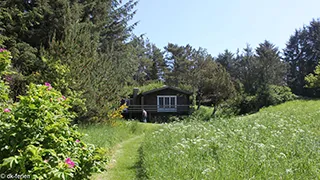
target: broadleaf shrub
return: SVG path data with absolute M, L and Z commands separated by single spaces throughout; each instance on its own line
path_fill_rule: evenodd
M 211 117 L 213 110 L 214 110 L 213 107 L 204 106 L 200 106 L 200 108 L 194 111 L 188 119 L 187 117 L 187 120 L 191 120 L 192 121 L 196 120 L 209 121 Z
M 268 85 L 265 89 L 260 91 L 257 95 L 257 106 L 260 108 L 272 105 L 276 105 L 288 101 L 296 99 L 296 95 L 295 95 L 292 93 L 290 88 L 286 86 Z
M 235 98 L 223 104 L 224 105 L 220 108 L 222 109 L 220 113 L 226 115 L 224 114 L 231 115 L 244 114 L 257 112 L 260 108 L 268 106 L 275 105 L 288 101 L 296 99 L 297 97 L 296 95 L 292 93 L 290 88 L 286 86 L 268 85 L 264 90 L 260 90 L 256 95 L 250 95 L 243 93 L 240 94 Z
M 90 175 L 94 172 L 102 170 L 106 162 L 104 155 L 104 150 L 96 148 L 92 145 L 88 145 L 80 140 L 82 136 L 77 130 L 77 126 L 71 126 L 72 119 L 77 115 L 70 109 L 76 100 L 71 97 L 65 97 L 58 91 L 51 87 L 50 83 L 45 83 L 45 85 L 40 85 L 30 84 L 26 96 L 19 96 L 19 102 L 13 104 L 6 101 L 8 96 L 7 91 L 7 87 L 1 79 L 0 84 L 1 89 L 0 112 L 0 173 L 11 174 L 24 174 L 31 175 L 31 179 L 89 179 Z M 10 57 L 6 55 L 5 59 L 10 61 Z M 1 74 L 6 70 L 3 67 L 0 72 Z M 5 53 L 0 52 L 0 56 Z
M 6 74 L 7 71 L 11 61 L 10 62 L 11 57 L 10 52 L 4 49 L 0 48 L 0 77 Z M 3 103 L 7 103 L 9 99 L 8 95 L 9 93 L 9 88 L 1 78 L 0 79 L 0 107 Z
M 102 151 L 91 145 L 87 145 L 80 141 L 81 134 L 77 132 L 75 126 L 70 126 L 71 119 L 75 117 L 75 114 L 68 111 L 72 99 L 66 98 L 59 92 L 47 86 L 30 84 L 28 92 L 26 96 L 20 96 L 20 102 L 14 104 L 5 108 L 0 114 L 1 121 L 0 124 L 0 171 L 6 173 L 26 173 L 31 175 L 35 179 L 50 179 L 54 178 L 63 179 L 70 177 L 77 179 L 87 179 L 91 173 L 102 169 L 103 163 L 106 159 L 102 159 Z M 74 166 L 70 166 L 67 161 L 69 157 Z

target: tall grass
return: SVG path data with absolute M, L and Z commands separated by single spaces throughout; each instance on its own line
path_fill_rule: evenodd
M 80 132 L 85 134 L 83 140 L 88 143 L 93 144 L 96 146 L 108 149 L 125 140 L 130 138 L 135 135 L 140 134 L 146 131 L 143 125 L 138 125 L 141 124 L 136 121 L 127 121 L 119 120 L 114 124 L 113 125 L 107 124 L 99 124 L 83 125 L 78 128 Z
M 151 179 L 320 179 L 320 101 L 293 101 L 277 106 L 263 109 L 258 113 L 252 115 L 227 119 L 217 119 L 209 122 L 197 121 L 181 122 L 169 124 L 154 132 L 147 135 L 142 148 L 143 160 L 142 164 L 146 176 Z
M 111 125 L 106 123 L 104 124 L 98 124 L 82 125 L 79 127 L 79 131 L 84 134 L 83 140 L 86 142 L 102 148 L 109 149 L 113 147 L 117 144 L 134 136 L 153 131 L 159 127 L 158 125 L 147 123 L 141 123 L 137 121 L 132 121 L 118 120 L 113 124 Z

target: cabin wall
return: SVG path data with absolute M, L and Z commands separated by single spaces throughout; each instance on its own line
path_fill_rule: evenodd
M 180 92 L 172 89 L 164 89 L 159 91 L 153 92 L 149 94 L 144 95 L 144 96 L 140 94 L 136 96 L 135 100 L 136 98 L 135 104 L 131 104 L 128 108 L 132 110 L 125 114 L 124 113 L 125 118 L 132 118 L 141 119 L 142 117 L 142 109 L 146 110 L 148 114 L 148 119 L 147 117 L 148 122 L 166 122 L 170 116 L 183 115 L 188 115 L 190 111 L 190 102 L 189 95 Z M 177 96 L 177 112 L 157 112 L 157 96 Z M 186 105 L 184 106 L 178 106 L 180 105 Z
M 190 105 L 189 95 L 184 94 L 178 91 L 173 90 L 169 89 L 163 89 L 165 90 L 155 92 L 145 95 L 144 96 L 144 104 L 147 108 L 147 105 L 157 105 L 157 96 L 166 95 L 171 96 L 169 95 L 176 96 L 177 96 L 177 105 Z M 177 111 L 177 112 L 188 111 L 189 111 L 189 106 L 181 107 L 178 106 Z

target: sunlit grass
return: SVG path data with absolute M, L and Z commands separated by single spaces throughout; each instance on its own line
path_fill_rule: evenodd
M 139 135 L 146 132 L 151 131 L 157 127 L 150 124 L 146 124 L 140 123 L 136 121 L 131 121 L 119 120 L 117 121 L 113 125 L 107 124 L 94 124 L 82 126 L 79 127 L 79 131 L 84 134 L 83 140 L 88 143 L 93 144 L 96 146 L 104 148 L 111 148 L 117 144 L 136 135 Z
M 293 101 L 277 106 L 263 109 L 258 113 L 252 115 L 227 119 L 216 119 L 209 122 L 196 121 L 190 122 L 182 122 L 170 124 L 146 136 L 143 146 L 143 167 L 147 176 L 151 179 L 320 179 L 320 101 Z
M 95 124 L 83 126 L 80 127 L 80 132 L 85 133 L 86 135 L 83 140 L 86 142 L 102 148 L 107 149 L 107 154 L 105 154 L 110 160 L 109 164 L 105 168 L 109 167 L 107 171 L 102 173 L 95 174 L 92 179 L 135 179 L 140 177 L 135 173 L 139 170 L 140 166 L 137 165 L 140 161 L 139 153 L 138 150 L 144 138 L 144 134 L 158 129 L 161 125 L 157 124 L 145 123 L 140 123 L 136 121 L 128 121 L 120 120 L 112 124 Z M 116 163 L 113 162 L 115 159 Z

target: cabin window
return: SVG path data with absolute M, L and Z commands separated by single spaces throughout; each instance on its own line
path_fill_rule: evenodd
M 157 96 L 157 111 L 160 112 L 176 112 L 177 110 L 177 97 L 175 96 Z

